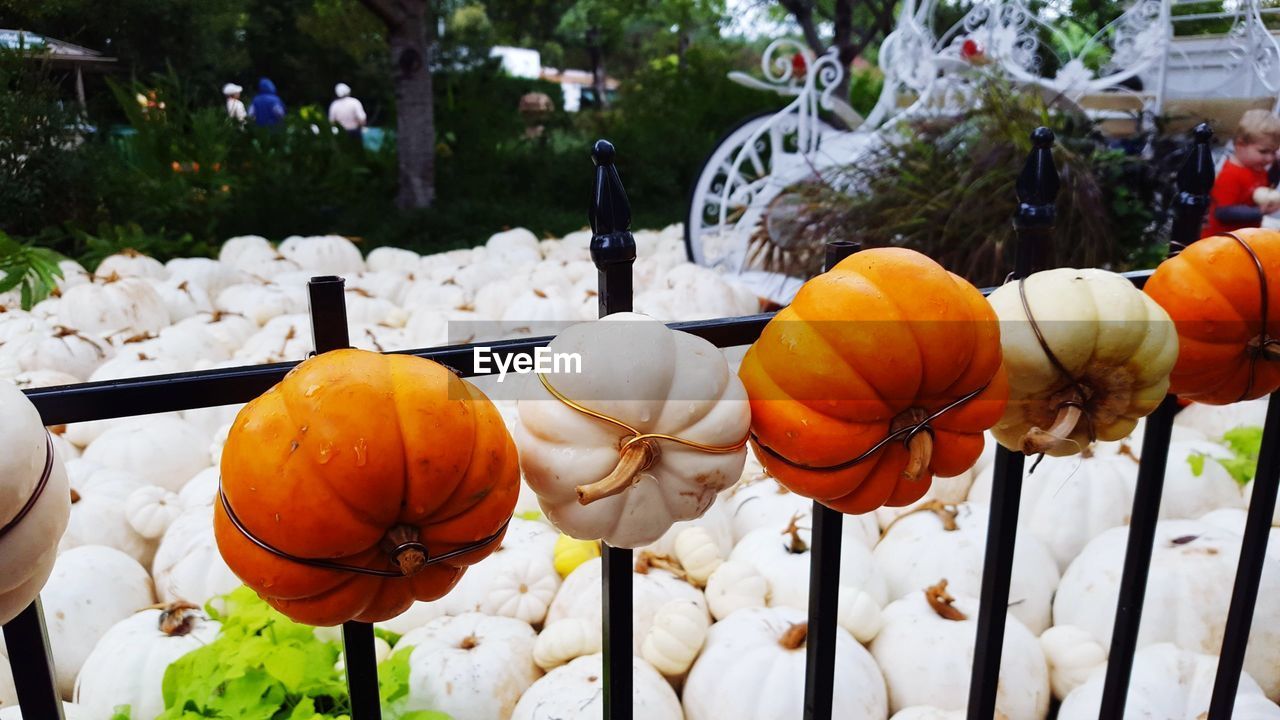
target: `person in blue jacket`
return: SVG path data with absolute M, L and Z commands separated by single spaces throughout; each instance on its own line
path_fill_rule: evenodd
M 273 82 L 267 78 L 261 78 L 258 85 L 258 92 L 251 104 L 247 114 L 255 121 L 256 125 L 265 127 L 276 126 L 283 121 L 286 111 L 284 103 L 276 93 L 276 88 Z

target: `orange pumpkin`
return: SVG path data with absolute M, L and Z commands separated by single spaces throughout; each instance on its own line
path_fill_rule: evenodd
M 1280 389 L 1280 231 L 1258 229 L 1235 230 L 1236 237 L 1221 235 L 1199 240 L 1174 257 L 1164 260 L 1145 284 L 1145 291 L 1166 310 L 1175 324 L 1179 338 L 1180 353 L 1172 372 L 1170 391 L 1188 400 L 1217 405 L 1258 398 Z
M 466 568 L 495 550 L 517 499 L 520 478 L 516 450 L 497 409 L 480 391 L 440 364 L 418 358 L 348 349 L 326 353 L 303 362 L 274 387 L 245 406 L 237 416 L 224 447 L 221 466 L 223 499 L 215 505 L 215 532 L 220 552 L 232 570 L 274 607 L 298 622 L 332 626 L 348 620 L 380 621 L 400 614 L 415 600 L 437 600 L 454 586 Z M 383 573 L 379 576 L 306 564 L 316 560 Z M 284 557 L 254 542 L 249 536 L 290 557 Z
M 933 475 L 956 476 L 976 463 L 984 444 L 983 432 L 1002 418 L 1010 390 L 1002 365 L 999 327 L 992 309 L 976 289 L 923 255 L 907 249 L 883 248 L 856 253 L 803 286 L 791 304 L 772 319 L 741 362 L 740 375 L 751 399 L 753 447 L 765 468 L 788 488 L 845 513 L 866 513 L 883 505 L 900 506 L 912 503 L 927 491 Z M 929 430 L 911 434 L 907 429 L 930 417 Z M 882 445 L 880 441 L 898 430 L 905 433 Z

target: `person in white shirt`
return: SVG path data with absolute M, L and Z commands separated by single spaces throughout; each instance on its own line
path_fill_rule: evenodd
M 329 122 L 340 126 L 355 138 L 360 138 L 367 121 L 367 117 L 361 102 L 350 95 L 351 90 L 349 86 L 344 83 L 338 83 L 335 87 L 336 98 L 331 104 L 329 110 Z
M 241 123 L 245 121 L 247 114 L 245 106 L 239 98 L 243 88 L 235 83 L 227 83 L 223 88 L 223 93 L 226 99 L 226 110 L 229 117 L 234 121 Z

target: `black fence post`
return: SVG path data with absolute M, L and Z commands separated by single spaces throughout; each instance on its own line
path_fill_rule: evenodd
M 1172 258 L 1200 238 L 1204 217 L 1209 204 L 1209 195 L 1215 179 L 1214 166 L 1210 148 L 1213 132 L 1208 123 L 1202 123 L 1193 130 L 1193 143 L 1190 154 L 1177 174 L 1177 190 L 1173 210 L 1174 219 L 1171 232 L 1169 254 Z
M 629 204 L 615 165 L 615 147 L 607 141 L 599 140 L 593 145 L 592 156 L 595 170 L 589 218 L 593 233 L 590 247 L 592 259 L 598 270 L 598 300 L 600 317 L 620 312 L 631 312 L 633 305 L 633 286 L 632 267 L 636 257 L 636 242 L 630 231 L 631 215 Z M 609 720 L 628 720 L 632 719 L 633 669 L 633 557 L 631 549 L 617 548 L 604 544 L 602 556 L 602 636 L 604 703 L 604 719 Z
M 808 608 L 808 632 L 806 640 L 806 669 L 803 716 L 805 720 L 828 720 L 832 717 L 841 553 L 843 514 L 814 500 L 811 514 L 812 518 Z M 831 241 L 825 245 L 824 273 L 842 260 L 861 249 L 861 244 L 850 241 Z
M 53 720 L 63 720 L 63 708 L 57 686 L 55 670 L 40 599 L 38 597 L 16 617 L 3 627 L 3 631 L 19 705 L 25 718 L 37 718 Z
M 381 720 L 380 699 L 373 629 L 373 624 L 352 621 L 343 624 L 342 629 L 346 670 L 352 720 Z M 312 277 L 308 284 L 310 311 L 314 344 L 317 354 L 350 347 L 343 278 L 334 276 Z
M 1101 717 L 1123 717 L 1140 625 L 1162 496 L 1174 416 L 1179 408 L 1176 397 L 1169 395 L 1146 420 L 1142 456 L 1138 472 L 1125 556 L 1100 708 Z M 1214 176 L 1209 144 L 1213 134 L 1207 124 L 1201 124 L 1193 131 L 1194 145 L 1177 177 L 1178 194 L 1176 198 L 1169 253 L 1174 256 L 1199 238 Z
M 1025 459 L 1023 454 L 998 447 L 996 451 L 978 616 L 974 658 L 969 690 L 968 717 L 972 720 L 994 718 L 1007 614 Z M 1014 219 L 1017 240 L 1014 278 L 1024 278 L 1043 267 L 1051 239 L 1056 212 L 1054 203 L 1059 190 L 1060 180 L 1051 154 L 1055 136 L 1049 128 L 1039 127 L 1032 134 L 1033 148 L 1016 183 L 1019 206 Z
M 1280 481 L 1280 392 L 1274 392 L 1270 397 L 1251 501 L 1248 512 L 1240 556 L 1209 711 L 1209 720 L 1230 720 L 1242 670 L 1263 570 Z

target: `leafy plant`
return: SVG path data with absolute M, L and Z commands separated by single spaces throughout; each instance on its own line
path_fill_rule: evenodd
M 340 650 L 339 645 L 320 639 L 311 627 L 295 623 L 267 605 L 250 589 L 243 587 L 206 605 L 209 616 L 223 625 L 215 641 L 183 656 L 167 668 L 162 685 L 166 710 L 157 720 L 202 720 L 210 718 L 269 720 L 350 720 L 350 705 L 345 679 L 335 666 Z M 447 715 L 435 711 L 405 710 L 401 707 L 408 695 L 408 651 L 403 651 L 390 657 L 380 673 L 385 683 L 380 691 L 388 704 L 384 716 L 390 720 L 449 720 Z M 112 720 L 129 720 L 127 715 Z
M 1054 237 L 1047 258 L 1049 266 L 1122 268 L 1145 247 L 1155 242 L 1159 224 L 1153 208 L 1159 189 L 1143 160 L 1104 146 L 1087 117 L 1047 104 L 1038 94 L 1022 93 L 1000 77 L 989 77 L 975 85 L 975 95 L 963 110 L 950 117 L 919 119 L 901 125 L 880 149 L 850 165 L 836 169 L 822 182 L 807 182 L 791 188 L 767 211 L 753 239 L 753 251 L 773 268 L 799 274 L 817 272 L 822 240 L 840 238 L 859 239 L 869 246 L 905 246 L 923 252 L 979 286 L 1001 283 L 1012 266 L 1014 237 L 1011 220 L 1017 207 L 1015 183 L 1031 148 L 1030 133 L 1045 124 L 1057 133 L 1054 156 L 1061 180 Z
M 16 241 L 0 230 L 0 294 L 18 288 L 22 309 L 28 310 L 51 294 L 56 287 L 56 280 L 64 276 L 58 264 L 64 258 L 52 250 Z
M 1227 431 L 1221 440 L 1233 454 L 1231 458 L 1212 457 L 1198 453 L 1191 455 L 1187 458 L 1195 477 L 1202 476 L 1206 460 L 1211 459 L 1219 464 L 1241 485 L 1246 485 L 1255 478 L 1261 446 L 1263 431 L 1262 427 L 1242 426 Z

